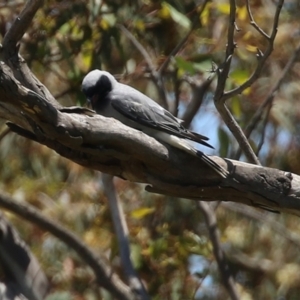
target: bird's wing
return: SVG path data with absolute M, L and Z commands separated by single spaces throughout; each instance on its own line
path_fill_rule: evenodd
M 205 142 L 209 139 L 204 136 L 190 131 L 185 128 L 180 124 L 180 120 L 175 117 L 169 112 L 161 107 L 157 105 L 149 105 L 144 102 L 139 102 L 132 99 L 126 99 L 126 96 L 122 96 L 122 100 L 118 97 L 113 97 L 111 100 L 111 104 L 114 109 L 124 116 L 136 122 L 145 126 L 172 134 L 182 138 L 188 139 L 204 145 L 208 147 L 213 148 L 212 146 Z

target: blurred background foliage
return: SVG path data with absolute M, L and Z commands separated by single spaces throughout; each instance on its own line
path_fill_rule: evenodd
M 216 0 L 209 1 L 199 18 L 199 12 L 203 1 L 183 0 L 166 1 L 152 0 L 105 1 L 97 0 L 48 0 L 36 15 L 30 28 L 22 40 L 21 53 L 34 73 L 49 89 L 62 105 L 86 105 L 80 87 L 83 76 L 91 69 L 100 68 L 110 72 L 123 82 L 133 86 L 160 102 L 157 90 L 150 77 L 149 68 L 143 56 L 122 31 L 120 25 L 125 26 L 148 53 L 157 71 L 179 43 L 191 31 L 186 42 L 164 71 L 163 76 L 170 107 L 174 104 L 175 94 L 179 93 L 179 116 L 183 114 L 191 98 L 190 80 L 202 81 L 213 74 L 214 65 L 222 63 L 225 53 L 229 7 L 228 1 Z M 222 285 L 202 215 L 193 201 L 145 193 L 142 186 L 115 178 L 115 184 L 122 201 L 130 231 L 132 258 L 153 299 L 226 299 L 227 295 Z M 45 147 L 10 133 L 0 140 L 0 188 L 21 202 L 27 201 L 41 210 L 49 218 L 58 220 L 81 237 L 89 247 L 106 255 L 116 270 L 122 275 L 116 240 L 99 174 L 68 161 Z M 300 289 L 300 218 L 286 214 L 277 215 L 244 206 L 220 204 L 216 209 L 221 238 L 236 280 L 241 299 L 299 299 Z M 256 150 L 263 134 L 265 139 L 258 155 L 263 165 L 300 174 L 299 138 L 298 129 L 300 125 L 299 84 L 300 69 L 298 60 L 276 93 L 268 119 L 258 125 L 249 139 Z M 109 299 L 108 295 L 93 285 L 93 274 L 63 242 L 10 214 L 10 218 L 40 261 L 52 284 L 49 299 Z M 228 105 L 241 127 L 245 128 L 253 115 L 266 97 L 300 41 L 300 6 L 298 0 L 291 0 L 284 3 L 273 52 L 258 80 L 240 95 L 228 101 Z M 226 89 L 238 86 L 250 76 L 257 64 L 257 48 L 264 50 L 268 42 L 250 26 L 245 1 L 238 1 L 237 25 L 240 30 L 234 35 L 237 47 Z M 191 126 L 196 130 L 209 136 L 216 149 L 215 154 L 233 158 L 238 145 L 213 107 L 213 95 L 216 84 L 214 79 Z M 264 31 L 270 32 L 277 1 L 268 0 L 264 1 L 252 0 L 251 7 L 255 20 Z M 0 1 L 0 33 L 2 37 L 23 7 L 25 0 Z M 1 120 L 1 128 L 5 131 L 5 121 Z

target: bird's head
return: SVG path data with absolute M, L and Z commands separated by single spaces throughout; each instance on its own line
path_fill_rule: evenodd
M 94 70 L 90 72 L 84 77 L 82 84 L 82 90 L 85 95 L 88 101 L 92 106 L 94 110 L 98 103 L 99 105 L 98 101 L 105 97 L 114 87 L 117 82 L 113 76 L 109 73 L 105 71 L 98 70 Z

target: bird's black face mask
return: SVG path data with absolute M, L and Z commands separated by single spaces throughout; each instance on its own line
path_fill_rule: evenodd
M 104 75 L 103 75 L 98 79 L 97 84 L 87 89 L 84 89 L 83 92 L 86 95 L 88 104 L 90 104 L 94 110 L 98 107 L 101 106 L 101 102 L 104 101 L 104 100 L 107 95 L 112 89 L 112 84 L 108 77 Z

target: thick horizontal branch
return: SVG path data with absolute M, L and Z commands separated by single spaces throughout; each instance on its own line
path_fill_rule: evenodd
M 200 160 L 184 152 L 162 144 L 141 132 L 128 127 L 113 119 L 103 117 L 95 114 L 91 111 L 83 108 L 71 108 L 57 109 L 52 102 L 26 88 L 15 79 L 6 64 L 0 64 L 0 117 L 10 121 L 9 125 L 11 129 L 19 134 L 45 145 L 67 158 L 83 166 L 121 177 L 128 180 L 148 184 L 147 191 L 191 199 L 231 201 L 243 203 L 254 206 L 267 207 L 276 211 L 287 211 L 300 214 L 300 201 L 299 197 L 300 185 L 300 177 L 296 175 L 275 169 L 261 167 L 232 160 L 226 160 L 216 157 L 210 157 L 228 170 L 231 174 L 229 178 L 223 179 Z

